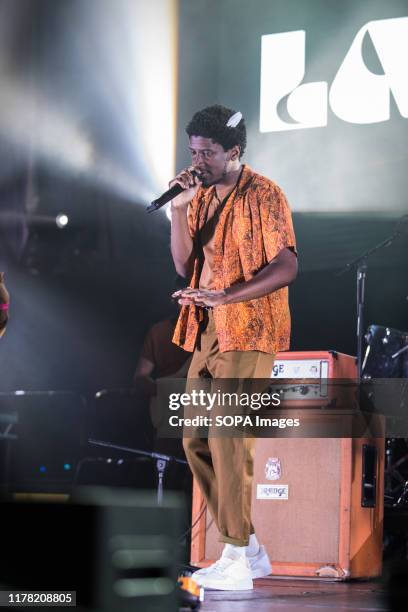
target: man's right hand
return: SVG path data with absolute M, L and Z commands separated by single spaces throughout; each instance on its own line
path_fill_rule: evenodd
M 179 209 L 186 208 L 197 192 L 202 183 L 198 178 L 199 177 L 192 175 L 193 165 L 181 171 L 169 184 L 169 188 L 178 183 L 183 187 L 183 192 L 173 199 L 171 205 L 172 209 Z

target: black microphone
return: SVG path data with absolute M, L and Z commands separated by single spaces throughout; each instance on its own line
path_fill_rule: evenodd
M 145 209 L 150 213 L 157 210 L 173 199 L 178 195 L 184 191 L 184 188 L 179 184 L 177 183 L 171 187 L 158 198 L 152 201 L 150 205 Z M 192 170 L 191 173 L 194 177 L 201 178 L 201 176 L 196 170 Z

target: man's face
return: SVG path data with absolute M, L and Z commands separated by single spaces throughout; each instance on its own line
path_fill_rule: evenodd
M 221 180 L 227 170 L 227 165 L 231 158 L 231 151 L 224 151 L 223 147 L 209 138 L 205 138 L 200 136 L 191 136 L 189 140 L 189 148 L 192 158 L 192 163 L 200 172 L 202 176 L 202 181 L 204 186 L 209 186 L 215 184 Z

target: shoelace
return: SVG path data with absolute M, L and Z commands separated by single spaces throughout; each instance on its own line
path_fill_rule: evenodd
M 221 557 L 218 561 L 214 563 L 215 564 L 211 567 L 211 571 L 214 571 L 221 572 L 229 566 L 234 560 L 228 557 Z

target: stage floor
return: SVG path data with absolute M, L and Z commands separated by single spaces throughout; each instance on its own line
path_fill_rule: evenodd
M 288 612 L 298 612 L 303 609 L 307 612 L 323 612 L 330 609 L 339 612 L 354 612 L 387 611 L 386 594 L 383 584 L 379 581 L 353 582 L 332 582 L 309 580 L 275 578 L 269 577 L 255 581 L 255 587 L 253 591 L 234 592 L 209 591 L 205 592 L 205 599 L 200 610 L 204 612 L 235 612 L 267 612 L 281 610 Z

